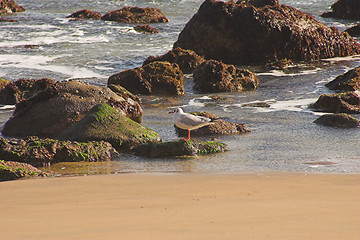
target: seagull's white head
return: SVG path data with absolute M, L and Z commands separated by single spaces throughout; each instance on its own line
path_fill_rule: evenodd
M 183 113 L 183 110 L 181 108 L 177 108 L 175 109 L 174 109 L 170 111 L 169 110 L 169 115 L 171 113 L 175 113 L 179 114 Z

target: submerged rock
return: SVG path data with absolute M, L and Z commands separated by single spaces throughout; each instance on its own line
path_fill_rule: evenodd
M 68 18 L 85 19 L 92 19 L 96 20 L 101 19 L 102 15 L 101 13 L 92 11 L 91 10 L 84 9 L 77 11 L 66 17 Z
M 108 88 L 95 86 L 77 81 L 65 81 L 56 83 L 32 97 L 17 104 L 13 116 L 5 123 L 2 133 L 6 136 L 37 136 L 54 138 L 64 129 L 77 122 L 85 116 L 92 107 L 100 103 L 106 103 L 118 109 L 120 114 L 127 116 L 137 122 L 141 122 L 142 114 L 142 110 L 138 102 L 126 96 L 122 97 L 112 91 Z
M 147 7 L 146 8 L 134 7 L 124 7 L 124 8 L 106 13 L 102 18 L 102 20 L 113 21 L 127 23 L 164 23 L 168 22 L 168 20 L 164 14 L 162 13 L 160 9 Z
M 326 112 L 335 113 L 348 113 L 353 114 L 360 113 L 360 95 L 356 92 L 349 92 L 347 93 L 338 93 L 329 95 L 327 94 L 322 94 L 316 102 L 309 107 Z
M 360 1 L 358 0 L 337 0 L 331 7 L 332 11 L 328 12 L 325 12 L 320 16 L 325 17 L 330 17 L 334 18 L 345 19 L 360 20 Z
M 360 127 L 360 121 L 349 114 L 342 113 L 340 114 L 329 114 L 323 115 L 313 122 L 321 125 L 339 128 L 353 128 Z
M 245 65 L 249 64 L 260 65 L 286 58 L 293 61 L 311 61 L 326 58 L 354 55 L 360 53 L 360 45 L 347 34 L 342 33 L 334 27 L 329 27 L 318 21 L 312 16 L 287 5 L 272 4 L 261 7 L 252 6 L 250 1 L 232 1 L 226 2 L 211 0 L 206 0 L 181 32 L 174 46 L 192 50 L 208 59 L 213 59 L 233 64 Z
M 44 177 L 48 176 L 48 174 L 36 168 L 29 164 L 16 162 L 12 161 L 8 161 L 0 160 L 0 181 L 4 181 L 15 180 L 20 178 L 29 177 Z
M 332 90 L 351 91 L 353 91 L 360 90 L 360 67 L 357 67 L 337 77 L 337 78 L 330 82 L 325 85 L 327 87 Z
M 247 70 L 238 68 L 233 65 L 228 65 L 218 61 L 214 60 L 209 60 L 204 62 L 195 70 L 193 75 L 194 81 L 194 89 L 203 92 L 231 92 L 247 90 L 252 90 L 257 88 L 259 83 L 258 79 L 255 74 Z
M 12 13 L 25 11 L 25 8 L 16 4 L 14 0 L 0 0 L 0 15 L 3 14 L 7 14 Z
M 218 119 L 220 118 L 214 114 L 203 112 L 190 112 L 190 114 L 195 114 L 193 115 L 202 116 L 211 119 L 213 122 L 213 124 L 194 130 L 191 131 L 191 136 L 200 136 L 221 135 L 226 135 L 235 134 L 246 133 L 250 132 L 250 129 L 245 126 L 245 124 L 239 124 L 226 121 L 222 119 Z M 186 137 L 188 133 L 188 131 L 179 128 L 174 125 L 176 131 L 179 136 Z
M 178 141 L 157 143 L 151 143 L 140 145 L 134 148 L 133 151 L 135 155 L 151 158 L 171 157 L 180 156 L 203 155 L 216 153 L 223 152 L 229 149 L 226 144 L 217 142 L 209 141 L 208 142 L 195 140 L 184 141 L 183 139 Z
M 360 35 L 360 24 L 358 24 L 345 30 L 345 32 L 347 32 L 350 36 L 355 37 L 359 37 Z
M 111 160 L 112 154 L 116 152 L 113 148 L 110 143 L 102 141 L 82 143 L 66 141 L 60 141 L 52 139 L 43 139 L 34 136 L 21 139 L 5 139 L 0 137 L 0 155 L 3 160 L 14 161 L 25 163 L 28 163 L 34 166 L 46 166 L 53 163 L 62 162 L 69 162 L 90 161 L 90 162 Z
M 193 73 L 193 72 L 201 63 L 205 61 L 204 59 L 191 50 L 185 50 L 180 48 L 176 48 L 163 55 L 155 57 L 154 56 L 150 56 L 144 61 L 143 66 L 155 61 L 164 61 L 178 64 L 183 73 Z
M 83 142 L 90 141 L 98 141 L 102 140 L 111 143 L 114 148 L 119 151 L 129 150 L 130 149 L 137 145 L 150 142 L 158 142 L 162 140 L 155 131 L 136 122 L 123 115 L 113 108 L 106 104 L 101 104 L 94 106 L 86 116 L 78 122 L 61 132 L 58 138 L 65 140 L 79 141 Z
M 184 79 L 183 74 L 179 67 L 176 63 L 163 62 L 155 61 L 157 62 L 152 62 L 144 66 L 133 69 L 125 70 L 119 73 L 113 75 L 109 77 L 108 81 L 108 85 L 120 85 L 132 92 L 138 94 L 152 94 L 175 95 L 185 95 L 183 84 Z
M 159 33 L 159 31 L 155 28 L 154 28 L 147 24 L 148 25 L 138 25 L 134 27 L 134 30 L 138 32 L 147 33 L 151 34 L 154 33 Z
M 18 103 L 23 100 L 25 100 L 31 97 L 41 91 L 54 84 L 55 82 L 51 79 L 43 78 L 38 80 L 36 79 L 20 79 L 16 81 L 12 82 L 8 81 L 6 85 L 5 83 L 2 88 L 0 84 L 0 104 L 6 104 L 13 105 Z

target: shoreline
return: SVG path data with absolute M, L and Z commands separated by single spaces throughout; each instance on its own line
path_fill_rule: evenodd
M 256 173 L 129 173 L 113 175 L 100 175 L 20 180 L 0 183 L 0 235 L 2 239 L 165 239 L 328 239 L 360 239 L 360 174 L 317 174 L 274 172 Z

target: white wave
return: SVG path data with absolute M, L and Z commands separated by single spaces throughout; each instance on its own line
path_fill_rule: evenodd
M 15 105 L 2 105 L 1 107 L 0 105 L 0 110 L 9 110 L 10 109 L 11 110 L 15 108 Z
M 256 73 L 256 75 L 261 76 L 275 76 L 279 77 L 288 76 L 297 76 L 306 75 L 315 74 L 322 70 L 319 68 L 314 68 L 316 69 L 307 70 L 303 70 L 297 73 L 286 73 L 285 71 L 279 70 L 272 70 L 269 72 L 260 73 Z
M 105 78 L 109 77 L 94 72 L 88 69 L 84 68 L 71 67 L 52 64 L 51 63 L 60 56 L 53 57 L 36 55 L 4 55 L 0 55 L 0 66 L 4 68 L 11 68 L 9 67 L 18 68 L 33 69 L 45 71 L 49 71 L 62 74 L 67 75 L 71 78 Z
M 354 61 L 352 60 L 360 61 L 360 55 L 352 55 L 354 56 L 340 57 L 336 57 L 332 58 L 322 59 L 320 60 L 323 61 L 333 63 L 343 61 Z

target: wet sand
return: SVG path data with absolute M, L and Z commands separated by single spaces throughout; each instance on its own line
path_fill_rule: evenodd
M 0 183 L 0 239 L 8 240 L 17 239 L 37 240 L 70 239 L 192 239 L 322 239 L 326 240 L 337 239 L 360 239 L 360 175 L 315 175 L 272 173 L 264 173 L 263 175 L 247 174 L 131 174 L 25 180 Z

